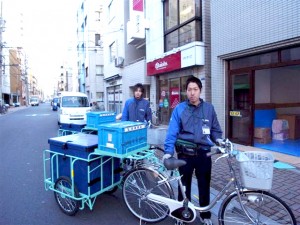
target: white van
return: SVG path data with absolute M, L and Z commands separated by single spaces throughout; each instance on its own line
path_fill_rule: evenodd
M 85 125 L 87 120 L 86 115 L 87 112 L 91 111 L 90 103 L 89 103 L 87 95 L 83 93 L 79 92 L 61 92 L 59 96 L 58 97 L 58 104 L 57 102 L 58 110 L 58 125 L 62 124 L 70 124 Z

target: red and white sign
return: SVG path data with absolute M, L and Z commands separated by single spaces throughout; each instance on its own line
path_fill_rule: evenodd
M 138 11 L 143 12 L 143 0 L 132 0 L 133 8 L 134 11 Z
M 172 54 L 160 59 L 155 60 L 151 62 L 147 63 L 147 75 L 149 76 L 167 72 L 179 69 L 181 68 L 181 52 L 177 52 L 177 53 Z
M 176 53 L 168 55 L 162 58 L 147 63 L 147 75 L 150 76 L 168 72 L 192 66 L 199 65 L 204 65 L 205 61 L 204 60 L 204 46 L 196 45 L 197 46 L 192 46 Z

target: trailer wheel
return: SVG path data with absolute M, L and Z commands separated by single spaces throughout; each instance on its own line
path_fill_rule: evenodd
M 79 197 L 79 193 L 77 188 L 75 184 L 74 186 L 74 190 L 72 192 L 72 183 L 70 179 L 70 178 L 62 176 L 55 182 L 55 187 L 54 185 L 55 190 L 54 195 L 55 198 L 57 203 L 62 211 L 66 214 L 70 216 L 74 216 L 78 211 L 79 209 L 79 205 L 80 201 L 73 199 Z

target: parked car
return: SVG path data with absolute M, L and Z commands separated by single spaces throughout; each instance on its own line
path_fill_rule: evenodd
M 58 97 L 54 97 L 51 103 L 52 109 L 53 111 L 57 111 L 58 105 L 57 105 L 59 98 Z
M 18 102 L 14 102 L 13 105 L 15 107 L 19 107 L 20 105 L 20 103 Z

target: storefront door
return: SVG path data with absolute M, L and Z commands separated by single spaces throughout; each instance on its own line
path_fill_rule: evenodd
M 253 82 L 252 75 L 251 71 L 246 73 L 236 74 L 231 74 L 229 81 L 229 114 L 228 112 L 229 118 L 229 137 L 232 141 L 236 143 L 248 145 L 252 145 L 253 135 L 253 122 L 252 124 L 253 116 L 252 110 L 253 98 Z

